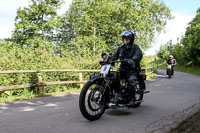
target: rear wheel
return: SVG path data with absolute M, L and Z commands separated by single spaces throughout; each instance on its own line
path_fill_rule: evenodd
M 87 119 L 91 121 L 99 119 L 103 114 L 105 110 L 106 106 L 105 105 L 105 98 L 103 94 L 102 93 L 101 89 L 101 85 L 97 83 L 91 83 L 89 80 L 84 86 L 82 90 L 81 91 L 79 99 L 79 107 L 82 115 Z

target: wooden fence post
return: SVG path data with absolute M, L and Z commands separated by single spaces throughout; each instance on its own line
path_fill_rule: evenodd
M 79 80 L 82 82 L 83 80 L 83 78 L 82 73 L 79 73 Z M 80 84 L 80 89 L 84 88 L 83 87 L 83 85 L 81 82 Z
M 38 81 L 38 83 L 37 84 L 43 83 L 42 82 L 42 80 L 41 73 L 37 73 Z M 44 93 L 44 90 L 42 86 L 39 86 L 39 93 L 42 94 Z
M 99 70 L 85 70 L 69 69 L 53 69 L 51 70 L 48 69 L 44 70 L 14 70 L 0 71 L 0 74 L 4 74 L 21 73 L 35 73 L 38 75 L 36 75 L 38 79 L 37 83 L 23 84 L 18 85 L 4 86 L 0 86 L 0 92 L 3 91 L 17 89 L 25 88 L 38 87 L 39 89 L 39 93 L 43 93 L 45 92 L 44 87 L 45 86 L 53 85 L 70 84 L 78 83 L 80 84 L 80 88 L 82 88 L 85 82 L 88 82 L 83 80 L 83 76 L 82 73 L 85 72 L 99 72 Z M 80 81 L 63 81 L 49 82 L 45 82 L 41 80 L 43 80 L 41 74 L 45 72 L 77 72 L 79 73 L 79 77 Z M 24 77 L 23 78 L 23 74 L 22 75 L 22 81 Z

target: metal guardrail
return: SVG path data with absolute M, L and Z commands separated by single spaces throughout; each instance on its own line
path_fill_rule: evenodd
M 80 83 L 80 88 L 84 87 L 83 86 L 83 83 L 88 82 L 85 80 L 83 80 L 83 76 L 82 73 L 85 72 L 98 72 L 101 70 L 82 70 L 66 69 L 53 69 L 51 70 L 12 70 L 4 71 L 0 71 L 0 74 L 5 74 L 22 73 L 37 73 L 38 82 L 34 84 L 28 84 L 18 85 L 4 86 L 0 86 L 0 91 L 12 90 L 15 89 L 26 88 L 35 87 L 39 87 L 39 90 L 41 94 L 43 91 L 43 87 L 41 86 L 56 85 L 65 84 Z M 79 74 L 79 81 L 64 81 L 48 82 L 43 82 L 42 79 L 41 73 L 43 73 L 44 72 L 78 72 Z M 152 74 L 153 72 L 154 67 L 150 67 L 142 70 L 144 74 L 147 69 L 150 69 L 151 72 L 147 73 L 146 75 Z

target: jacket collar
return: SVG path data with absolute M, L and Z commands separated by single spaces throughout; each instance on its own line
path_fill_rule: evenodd
M 132 49 L 131 48 L 133 44 L 128 45 L 128 48 L 127 48 L 125 44 L 122 46 L 124 49 Z

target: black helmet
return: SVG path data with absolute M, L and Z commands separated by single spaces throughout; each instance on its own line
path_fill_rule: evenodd
M 126 31 L 121 34 L 122 39 L 124 37 L 130 37 L 131 39 L 131 43 L 133 43 L 135 38 L 135 33 L 133 31 L 129 30 Z

